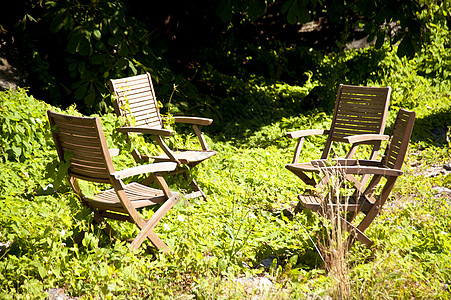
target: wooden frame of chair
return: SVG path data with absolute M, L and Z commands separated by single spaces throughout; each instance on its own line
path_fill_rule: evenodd
M 48 116 L 54 141 L 59 159 L 63 163 L 69 163 L 67 176 L 70 184 L 74 191 L 80 198 L 83 204 L 94 212 L 93 223 L 105 224 L 103 231 L 112 237 L 115 233 L 111 226 L 106 222 L 106 218 L 135 223 L 140 230 L 131 243 L 131 249 L 136 250 L 147 237 L 155 247 L 167 251 L 168 247 L 154 232 L 155 227 L 161 219 L 179 200 L 179 193 L 170 191 L 161 174 L 176 169 L 176 163 L 166 162 L 138 166 L 118 171 L 114 168 L 111 156 L 118 153 L 117 149 L 108 149 L 102 127 L 99 118 L 69 116 L 48 110 Z M 78 180 L 85 180 L 90 182 L 111 184 L 113 188 L 90 197 L 84 194 L 78 185 Z M 159 184 L 160 189 L 153 188 L 134 182 L 126 184 L 121 179 L 132 176 L 152 173 Z M 156 204 L 162 204 L 149 220 L 142 218 L 137 209 Z
M 340 206 L 341 211 L 351 212 L 345 217 L 340 217 L 350 235 L 349 242 L 351 245 L 356 238 L 368 247 L 372 246 L 372 242 L 364 232 L 374 220 L 381 210 L 388 198 L 396 182 L 397 178 L 403 174 L 402 167 L 407 151 L 415 120 L 415 113 L 400 108 L 394 124 L 391 136 L 383 157 L 381 161 L 373 160 L 337 159 L 330 162 L 335 165 L 330 165 L 324 160 L 320 160 L 312 161 L 312 165 L 325 175 L 325 178 L 330 179 L 331 174 L 344 174 L 346 179 L 353 183 L 356 191 L 348 200 L 349 202 L 345 203 L 339 199 L 326 203 L 322 201 L 321 197 L 313 195 L 298 195 L 299 200 L 298 207 L 304 209 L 312 210 L 319 213 L 323 214 L 337 206 Z M 354 177 L 356 175 L 368 175 L 372 176 L 368 184 L 364 186 L 361 181 Z M 366 214 L 363 220 L 356 226 L 351 223 L 359 212 Z M 374 194 L 383 177 L 387 179 L 378 196 Z
M 309 177 L 306 173 L 319 173 L 318 169 L 312 166 L 311 162 L 299 163 L 299 157 L 306 137 L 316 135 L 327 135 L 327 139 L 320 159 L 327 159 L 330 153 L 333 143 L 348 143 L 351 135 L 353 138 L 353 143 L 351 148 L 345 158 L 352 158 L 355 154 L 360 144 L 372 145 L 372 151 L 368 159 L 373 160 L 377 158 L 378 153 L 382 141 L 388 139 L 388 136 L 383 134 L 385 127 L 391 92 L 391 87 L 370 87 L 347 85 L 340 84 L 338 89 L 332 122 L 329 130 L 300 130 L 286 133 L 288 137 L 298 139 L 293 158 L 292 163 L 286 165 L 285 167 L 292 172 L 308 185 L 315 186 L 319 183 L 313 177 Z M 369 176 L 362 176 L 361 180 L 364 184 Z
M 213 119 L 187 116 L 174 116 L 175 123 L 180 123 L 191 124 L 202 148 L 201 150 L 171 149 L 165 142 L 163 138 L 174 135 L 173 130 L 163 129 L 164 122 L 160 114 L 150 74 L 146 74 L 117 79 L 110 80 L 110 89 L 115 98 L 114 104 L 116 115 L 124 117 L 127 121 L 127 126 L 116 129 L 122 133 L 131 134 L 129 133 L 148 134 L 153 136 L 156 142 L 163 152 L 161 155 L 147 157 L 141 154 L 135 149 L 132 154 L 137 162 L 153 159 L 157 162 L 162 161 L 167 161 L 176 162 L 178 166 L 176 170 L 169 174 L 180 173 L 188 180 L 187 170 L 183 166 L 187 166 L 191 169 L 203 161 L 215 155 L 215 151 L 209 149 L 199 126 L 211 125 Z M 206 198 L 205 194 L 195 180 L 192 177 L 189 182 L 192 192 L 184 195 L 185 199 L 200 197 Z

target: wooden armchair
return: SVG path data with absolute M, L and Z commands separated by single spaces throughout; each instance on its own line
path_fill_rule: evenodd
M 68 116 L 48 110 L 48 116 L 58 156 L 61 162 L 70 164 L 67 174 L 70 185 L 86 207 L 92 210 L 94 215 L 93 223 L 101 224 L 105 223 L 104 232 L 110 236 L 114 236 L 114 229 L 106 222 L 106 218 L 130 222 L 136 224 L 140 231 L 131 243 L 131 250 L 137 249 L 147 237 L 156 248 L 168 251 L 168 246 L 155 234 L 154 229 L 160 220 L 179 200 L 179 193 L 170 191 L 161 174 L 175 169 L 177 164 L 173 162 L 156 163 L 147 165 L 143 165 L 123 170 L 116 171 L 110 157 L 118 152 L 114 149 L 108 150 L 99 118 Z M 113 188 L 100 193 L 92 197 L 84 195 L 78 184 L 78 180 L 85 180 L 90 182 L 110 184 Z M 125 185 L 121 179 L 136 175 L 152 173 L 159 184 L 160 189 L 153 188 L 134 182 Z M 137 209 L 156 204 L 162 204 L 149 220 L 143 219 Z
M 391 91 L 391 87 L 367 87 L 347 85 L 341 84 L 338 89 L 336 103 L 331 126 L 329 130 L 321 130 L 317 129 L 309 130 L 301 130 L 287 133 L 288 137 L 298 139 L 292 162 L 285 167 L 292 172 L 308 185 L 312 186 L 316 186 L 317 182 L 314 178 L 307 175 L 309 173 L 318 173 L 318 169 L 313 166 L 310 162 L 304 162 L 300 163 L 299 159 L 303 144 L 306 137 L 316 135 L 327 135 L 327 139 L 320 159 L 328 159 L 333 143 L 349 143 L 349 136 L 353 136 L 353 145 L 345 158 L 352 158 L 355 154 L 358 146 L 363 144 L 372 145 L 372 151 L 369 158 L 371 160 L 376 159 L 382 141 L 388 139 L 388 136 L 383 135 L 387 116 Z M 367 177 L 362 178 L 363 183 Z
M 343 196 L 339 199 L 332 197 L 325 199 L 317 195 L 298 195 L 299 201 L 297 208 L 311 210 L 326 215 L 332 210 L 345 212 L 347 217 L 341 217 L 345 228 L 350 234 L 349 243 L 351 243 L 356 239 L 362 242 L 368 247 L 372 246 L 372 242 L 364 232 L 369 226 L 382 209 L 392 190 L 398 177 L 403 174 L 402 167 L 408 147 L 415 119 L 415 113 L 400 109 L 397 116 L 385 153 L 381 161 L 373 160 L 338 159 L 332 161 L 332 166 L 325 160 L 312 161 L 312 166 L 324 175 L 327 181 L 333 176 L 342 174 L 348 180 L 352 183 L 355 191 L 349 198 Z M 365 187 L 354 175 L 368 175 L 372 177 L 369 182 Z M 351 224 L 359 212 L 365 215 L 358 225 Z M 387 179 L 382 185 L 382 178 Z M 380 192 L 376 196 L 376 190 Z
M 212 119 L 196 117 L 182 116 L 174 116 L 175 123 L 180 123 L 191 124 L 198 139 L 202 150 L 175 149 L 171 149 L 165 142 L 163 138 L 175 134 L 172 130 L 165 129 L 159 110 L 150 74 L 146 74 L 123 78 L 110 80 L 110 87 L 111 91 L 115 96 L 114 106 L 117 115 L 125 117 L 127 121 L 127 127 L 118 128 L 118 131 L 128 134 L 130 133 L 149 134 L 153 136 L 156 142 L 162 150 L 162 154 L 149 157 L 142 155 L 135 149 L 133 155 L 136 161 L 153 159 L 157 162 L 166 161 L 178 163 L 175 171 L 169 172 L 170 174 L 181 173 L 188 179 L 185 166 L 192 168 L 212 156 L 216 155 L 215 151 L 209 149 L 199 126 L 210 125 L 213 121 Z M 189 183 L 192 189 L 191 193 L 184 195 L 185 199 L 200 197 L 206 198 L 205 194 L 193 178 Z

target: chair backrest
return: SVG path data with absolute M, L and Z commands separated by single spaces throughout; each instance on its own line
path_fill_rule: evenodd
M 411 112 L 403 109 L 400 109 L 392 129 L 392 133 L 383 158 L 382 163 L 386 167 L 400 170 L 404 161 L 405 155 L 406 155 L 415 120 L 415 112 Z
M 48 116 L 55 145 L 60 161 L 64 163 L 70 162 L 68 171 L 68 175 L 84 180 L 103 183 L 110 183 L 110 174 L 114 173 L 114 168 L 106 143 L 104 135 L 99 118 L 70 116 L 57 113 L 49 110 Z
M 327 159 L 331 148 L 332 142 L 345 142 L 344 137 L 347 136 L 363 134 L 383 134 L 387 117 L 391 91 L 391 87 L 372 87 L 345 85 L 340 84 L 338 90 L 334 113 L 330 132 L 322 155 L 322 159 Z M 368 142 L 368 144 L 380 144 L 380 142 Z
M 161 129 L 163 125 L 158 106 L 150 74 L 146 72 L 146 74 L 110 80 L 110 90 L 116 96 L 116 101 L 113 102 L 117 116 L 124 116 L 128 122 L 134 121 L 134 124 L 127 124 L 130 126 L 146 126 L 153 128 Z

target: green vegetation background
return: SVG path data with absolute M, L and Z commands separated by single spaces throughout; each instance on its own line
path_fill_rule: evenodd
M 451 175 L 444 173 L 429 176 L 432 170 L 450 162 L 451 90 L 451 59 L 449 17 L 443 7 L 438 6 L 431 12 L 429 44 L 412 60 L 396 56 L 396 46 L 369 47 L 328 54 L 314 49 L 293 48 L 282 43 L 261 45 L 249 42 L 244 48 L 231 34 L 217 45 L 220 50 L 201 48 L 203 61 L 192 68 L 191 83 L 181 79 L 168 82 L 156 71 L 154 78 L 165 113 L 185 113 L 214 117 L 214 125 L 205 129 L 209 145 L 219 154 L 194 169 L 194 174 L 208 196 L 208 201 L 183 201 L 168 213 L 156 230 L 172 250 L 167 256 L 142 247 L 135 253 L 130 253 L 126 243 L 107 239 L 95 228 L 84 238 L 81 248 L 72 241 L 80 230 L 88 230 L 89 216 L 65 183 L 62 172 L 58 172 L 58 164 L 45 113 L 49 109 L 74 114 L 86 114 L 90 106 L 90 84 L 80 90 L 80 107 L 50 104 L 35 98 L 26 88 L 0 92 L 0 213 L 0 297 L 6 299 L 47 298 L 49 289 L 60 287 L 71 297 L 87 299 L 98 298 L 238 299 L 256 296 L 271 299 L 305 298 L 314 295 L 333 295 L 333 281 L 324 270 L 324 266 L 314 246 L 321 234 L 322 220 L 309 213 L 300 213 L 291 221 L 282 212 L 295 206 L 297 194 L 306 188 L 283 166 L 291 160 L 295 144 L 285 136 L 285 132 L 298 129 L 327 128 L 330 123 L 337 85 L 341 83 L 393 87 L 388 130 L 399 107 L 416 111 L 417 117 L 409 154 L 404 167 L 405 174 L 400 178 L 384 211 L 368 230 L 369 236 L 376 241 L 374 251 L 367 250 L 357 243 L 350 255 L 350 272 L 352 295 L 356 298 L 450 298 L 451 272 L 451 227 L 450 205 Z M 121 124 L 111 112 L 108 95 L 103 95 L 103 110 L 99 113 L 110 147 L 120 148 L 122 152 L 114 161 L 118 169 L 134 165 L 124 138 L 113 130 Z M 240 285 L 238 279 L 268 277 L 274 284 L 265 292 Z M 304 160 L 316 158 L 320 152 L 322 139 L 307 140 L 303 150 Z M 191 146 L 195 137 L 184 128 L 171 142 Z M 124 239 L 137 233 L 132 225 L 113 223 Z M 147 152 L 155 149 L 138 138 L 135 143 Z M 177 178 L 170 178 L 171 189 L 180 189 Z M 84 67 L 76 60 L 71 68 L 80 72 Z M 264 259 L 274 260 L 270 268 L 259 264 Z M 345 154 L 346 148 L 335 148 L 335 155 Z M 157 63 L 151 70 L 165 69 Z M 72 50 L 83 48 L 78 43 Z M 167 97 L 175 90 L 173 98 Z

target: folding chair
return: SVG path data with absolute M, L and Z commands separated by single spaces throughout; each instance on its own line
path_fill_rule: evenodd
M 104 232 L 112 237 L 115 233 L 111 226 L 106 222 L 106 218 L 130 222 L 137 225 L 140 231 L 130 244 L 133 251 L 138 248 L 147 237 L 156 248 L 168 251 L 168 246 L 154 233 L 154 228 L 161 219 L 179 200 L 179 193 L 170 191 L 161 173 L 176 169 L 176 163 L 170 162 L 143 165 L 118 171 L 114 168 L 111 156 L 119 152 L 114 149 L 108 149 L 99 118 L 69 116 L 48 110 L 48 116 L 54 141 L 59 159 L 63 163 L 68 163 L 69 167 L 67 173 L 68 179 L 73 190 L 80 198 L 83 204 L 94 212 L 93 223 L 98 224 L 105 224 Z M 110 184 L 113 188 L 92 196 L 85 195 L 79 187 L 78 180 L 83 180 L 96 183 Z M 161 189 L 156 189 L 134 182 L 126 184 L 121 180 L 128 177 L 146 173 L 151 173 L 159 184 Z M 137 209 L 150 206 L 156 204 L 162 204 L 149 220 L 143 219 Z
M 354 143 L 345 158 L 352 158 L 355 154 L 359 145 L 365 144 L 373 146 L 369 157 L 370 161 L 376 159 L 382 141 L 389 138 L 383 134 L 385 127 L 391 92 L 391 87 L 367 87 L 347 85 L 340 84 L 338 89 L 336 103 L 331 126 L 329 130 L 301 130 L 287 133 L 288 137 L 293 138 L 298 138 L 292 163 L 286 165 L 285 167 L 292 172 L 308 185 L 315 187 L 318 183 L 314 176 L 310 177 L 305 173 L 318 173 L 318 169 L 312 166 L 311 162 L 306 162 L 300 163 L 299 158 L 305 138 L 306 137 L 316 135 L 327 135 L 327 139 L 320 159 L 327 159 L 329 155 L 334 142 L 347 143 L 346 137 L 350 136 L 354 136 Z M 364 177 L 361 179 L 363 183 L 369 177 Z
M 180 123 L 191 124 L 200 143 L 202 150 L 172 149 L 164 142 L 163 137 L 168 137 L 174 134 L 173 130 L 164 129 L 163 124 L 163 120 L 160 114 L 150 74 L 146 74 L 123 78 L 110 80 L 110 88 L 116 99 L 113 101 L 116 115 L 125 117 L 127 121 L 127 127 L 118 128 L 118 131 L 129 134 L 129 133 L 148 134 L 152 135 L 163 152 L 161 155 L 147 157 L 141 154 L 135 149 L 132 154 L 137 162 L 144 160 L 147 161 L 151 158 L 157 162 L 164 161 L 176 162 L 178 168 L 169 174 L 182 173 L 187 180 L 189 177 L 184 166 L 188 166 L 190 169 L 207 159 L 215 155 L 215 151 L 209 149 L 199 126 L 204 125 L 210 125 L 213 121 L 212 119 L 195 117 L 181 116 L 174 116 L 175 123 Z M 192 192 L 183 196 L 187 199 L 199 197 L 206 199 L 206 195 L 193 178 L 189 182 Z
M 312 161 L 312 165 L 325 175 L 325 177 L 328 181 L 333 175 L 342 174 L 354 185 L 355 193 L 348 198 L 344 196 L 339 199 L 335 198 L 326 200 L 317 195 L 298 195 L 299 201 L 298 208 L 310 210 L 326 215 L 328 211 L 334 209 L 339 211 L 348 212 L 346 218 L 341 217 L 343 223 L 350 234 L 349 241 L 350 245 L 356 239 L 362 242 L 368 247 L 372 246 L 372 242 L 364 232 L 369 226 L 382 209 L 392 190 L 398 177 L 403 174 L 402 167 L 408 147 L 415 119 L 415 113 L 400 108 L 395 122 L 393 126 L 392 133 L 383 157 L 381 161 L 373 160 L 339 159 L 333 160 L 329 162 L 325 160 L 320 160 Z M 363 185 L 354 175 L 371 175 L 368 185 Z M 366 215 L 357 226 L 351 223 L 360 212 Z M 381 183 L 382 177 L 386 179 L 385 184 Z M 353 144 L 353 138 L 349 138 L 349 142 Z M 379 195 L 374 194 L 380 190 Z

